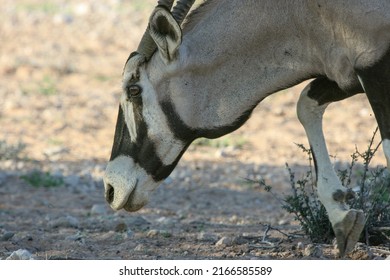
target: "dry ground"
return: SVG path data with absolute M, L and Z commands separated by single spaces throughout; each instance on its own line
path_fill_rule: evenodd
M 5 259 L 18 249 L 27 249 L 35 259 L 319 259 L 337 259 L 333 245 L 313 244 L 303 236 L 293 217 L 282 210 L 279 202 L 255 184 L 248 184 L 245 179 L 258 179 L 262 175 L 278 194 L 289 193 L 288 178 L 284 165 L 287 161 L 299 174 L 307 165 L 307 160 L 294 143 L 308 144 L 305 135 L 295 115 L 295 103 L 304 84 L 279 93 L 262 102 L 246 125 L 232 134 L 205 146 L 195 145 L 191 146 L 170 178 L 156 191 L 150 204 L 136 213 L 114 212 L 105 204 L 101 179 L 111 148 L 117 111 L 122 67 L 130 51 L 135 48 L 146 25 L 146 20 L 154 1 L 148 0 L 122 1 L 4 0 L 0 12 L 0 137 L 3 155 L 0 162 L 0 259 Z M 335 162 L 348 163 L 356 145 L 364 150 L 376 126 L 375 120 L 364 96 L 357 96 L 329 107 L 324 122 L 330 153 L 335 156 Z M 359 259 L 386 258 L 386 252 L 377 247 L 368 252 L 361 246 L 347 258 Z M 373 164 L 385 164 L 383 155 L 380 150 Z M 55 187 L 44 187 L 48 180 L 54 181 Z M 19 153 L 16 145 L 21 143 L 26 147 Z M 34 178 L 38 178 L 36 188 L 29 183 Z M 222 147 L 215 147 L 215 143 L 222 143 Z M 33 171 L 39 171 L 40 177 Z

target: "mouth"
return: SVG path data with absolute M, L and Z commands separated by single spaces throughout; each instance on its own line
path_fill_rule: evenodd
M 106 200 L 113 209 L 117 211 L 123 208 L 133 208 L 129 206 L 131 205 L 134 198 L 137 186 L 137 182 L 136 181 L 134 185 L 129 192 L 125 192 L 119 188 L 118 187 L 116 191 L 112 184 L 108 183 L 105 186 L 105 198 Z
M 128 212 L 135 212 L 142 208 L 146 203 L 137 203 L 135 198 L 136 194 L 136 189 L 134 188 L 132 192 L 130 194 L 125 204 L 124 203 L 123 209 Z

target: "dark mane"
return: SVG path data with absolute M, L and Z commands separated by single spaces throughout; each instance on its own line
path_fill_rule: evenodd
M 218 1 L 212 0 L 204 0 L 204 2 L 199 5 L 196 9 L 192 10 L 188 16 L 187 16 L 185 21 L 183 25 L 183 32 L 185 33 L 191 30 L 197 25 L 207 12 L 211 10 L 213 6 L 214 5 L 218 3 Z

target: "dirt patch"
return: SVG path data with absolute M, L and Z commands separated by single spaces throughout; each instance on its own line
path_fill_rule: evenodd
M 171 176 L 158 188 L 149 204 L 137 213 L 114 212 L 105 204 L 101 178 L 111 150 L 119 97 L 122 67 L 130 51 L 135 48 L 146 25 L 146 20 L 154 1 L 45 1 L 23 0 L 2 3 L 0 30 L 0 141 L 14 148 L 21 142 L 26 148 L 0 161 L 0 258 L 5 259 L 18 249 L 26 249 L 37 259 L 337 259 L 333 245 L 313 244 L 304 237 L 293 217 L 282 210 L 279 201 L 255 184 L 248 184 L 246 178 L 255 179 L 262 175 L 279 194 L 288 193 L 288 175 L 283 164 L 287 161 L 297 173 L 302 173 L 307 165 L 306 158 L 293 143 L 307 144 L 306 136 L 295 115 L 295 104 L 303 85 L 281 92 L 263 101 L 255 111 L 251 119 L 241 129 L 226 137 L 223 147 L 192 145 Z M 324 122 L 330 153 L 335 156 L 335 162 L 348 163 L 356 145 L 365 149 L 376 125 L 374 117 L 364 96 L 357 96 L 329 107 Z M 358 246 L 348 259 L 380 259 L 386 257 L 386 252 L 380 248 Z M 384 164 L 385 160 L 380 150 L 373 164 Z M 31 185 L 34 180 L 38 182 L 36 187 Z

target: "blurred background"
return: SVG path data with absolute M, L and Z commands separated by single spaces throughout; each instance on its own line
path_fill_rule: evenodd
M 39 1 L 29 0 L 12 1 L 2 0 L 0 12 L 0 120 L 1 130 L 0 139 L 12 145 L 23 142 L 28 157 L 40 160 L 90 160 L 105 159 L 109 156 L 121 82 L 122 69 L 128 55 L 136 46 L 146 24 L 147 17 L 155 1 L 122 1 L 118 0 L 100 1 Z

